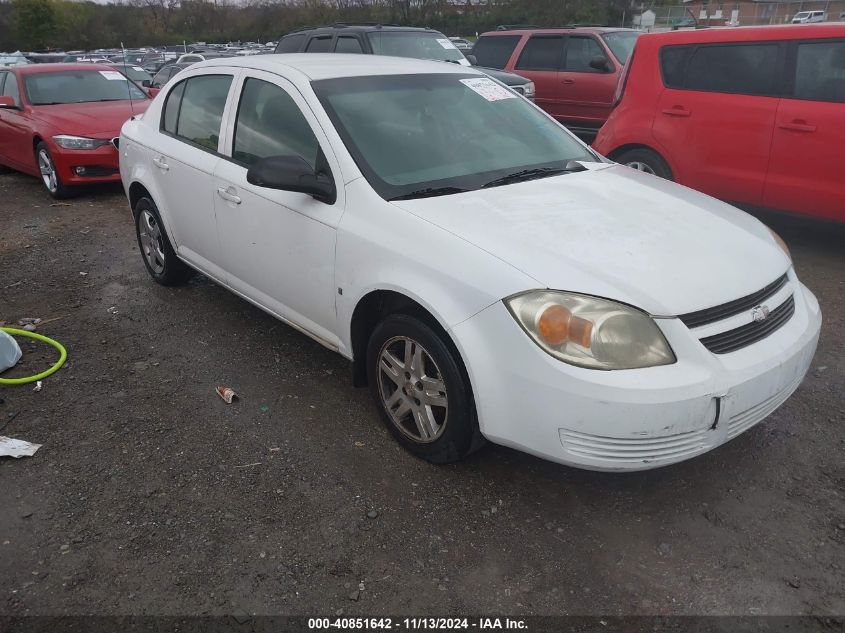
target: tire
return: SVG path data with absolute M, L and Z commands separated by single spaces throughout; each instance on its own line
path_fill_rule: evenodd
M 39 177 L 50 195 L 55 199 L 59 200 L 73 197 L 77 193 L 76 189 L 67 186 L 63 184 L 57 171 L 52 157 L 46 144 L 40 141 L 36 146 L 35 151 L 35 157 L 36 165 L 39 169 L 41 173 Z
M 616 162 L 644 172 L 652 174 L 671 181 L 673 177 L 671 170 L 665 160 L 658 154 L 652 150 L 644 148 L 638 148 L 623 152 L 615 158 Z
M 425 322 L 407 314 L 394 314 L 387 317 L 376 326 L 369 340 L 367 351 L 368 380 L 371 392 L 385 424 L 400 445 L 416 456 L 436 464 L 450 463 L 464 458 L 483 444 L 478 426 L 472 394 L 466 373 L 457 355 L 437 332 Z M 381 364 L 389 353 L 392 360 Z
M 135 220 L 136 235 L 143 262 L 150 276 L 158 283 L 165 286 L 174 286 L 184 284 L 196 273 L 189 266 L 179 259 L 173 249 L 160 218 L 160 215 L 153 201 L 147 197 L 143 197 L 138 201 L 133 209 Z

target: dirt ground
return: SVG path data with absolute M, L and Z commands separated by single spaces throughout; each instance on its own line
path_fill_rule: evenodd
M 39 330 L 66 344 L 69 362 L 36 393 L 31 386 L 0 388 L 0 434 L 44 444 L 34 458 L 0 459 L 0 615 L 53 614 L 489 614 L 845 614 L 845 399 L 845 232 L 802 222 L 765 217 L 789 242 L 800 277 L 819 297 L 824 315 L 821 343 L 809 375 L 795 395 L 765 422 L 715 451 L 677 466 L 623 476 L 579 471 L 491 445 L 464 463 L 445 467 L 430 466 L 402 451 L 383 427 L 366 390 L 352 388 L 349 363 L 205 279 L 171 290 L 150 281 L 140 259 L 126 200 L 118 186 L 56 205 L 34 178 L 5 174 L 0 177 L 0 319 L 12 323 L 23 317 L 57 318 Z M 25 361 L 10 374 L 30 373 L 52 361 L 51 350 L 24 344 Z M 232 385 L 242 399 L 229 407 L 213 393 L 216 384 Z

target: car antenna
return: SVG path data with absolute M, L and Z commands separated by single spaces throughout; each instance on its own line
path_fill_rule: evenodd
M 129 98 L 130 106 L 131 118 L 134 119 L 134 104 L 132 98 L 130 82 L 128 77 L 127 68 L 127 64 L 126 53 L 123 42 L 121 40 L 121 50 L 123 61 L 124 70 L 124 74 L 126 81 L 127 93 Z

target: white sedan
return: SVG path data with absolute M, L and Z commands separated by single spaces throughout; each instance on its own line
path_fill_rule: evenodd
M 287 54 L 201 62 L 184 71 L 162 91 L 145 114 L 124 124 L 120 140 L 121 171 L 146 269 L 159 284 L 182 283 L 196 270 L 352 361 L 356 385 L 368 385 L 387 426 L 403 447 L 437 464 L 460 459 L 490 440 L 565 464 L 596 470 L 638 470 L 678 462 L 716 447 L 762 421 L 799 386 L 814 356 L 821 320 L 818 302 L 796 277 L 786 245 L 760 222 L 728 205 L 675 184 L 608 162 L 528 101 L 469 67 L 420 60 L 353 55 Z

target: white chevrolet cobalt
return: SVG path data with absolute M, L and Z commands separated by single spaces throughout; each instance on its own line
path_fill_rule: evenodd
M 782 404 L 803 380 L 816 348 L 821 318 L 817 300 L 797 278 L 785 244 L 756 219 L 710 197 L 601 158 L 533 104 L 471 68 L 429 61 L 355 55 L 290 54 L 207 61 L 191 66 L 164 88 L 143 116 L 125 123 L 120 139 L 121 174 L 134 216 L 142 258 L 152 278 L 166 286 L 183 282 L 196 270 L 352 361 L 355 384 L 369 387 L 389 430 L 411 453 L 436 463 L 459 460 L 489 440 L 565 464 L 596 470 L 637 470 L 666 465 L 706 452 L 754 426 Z

